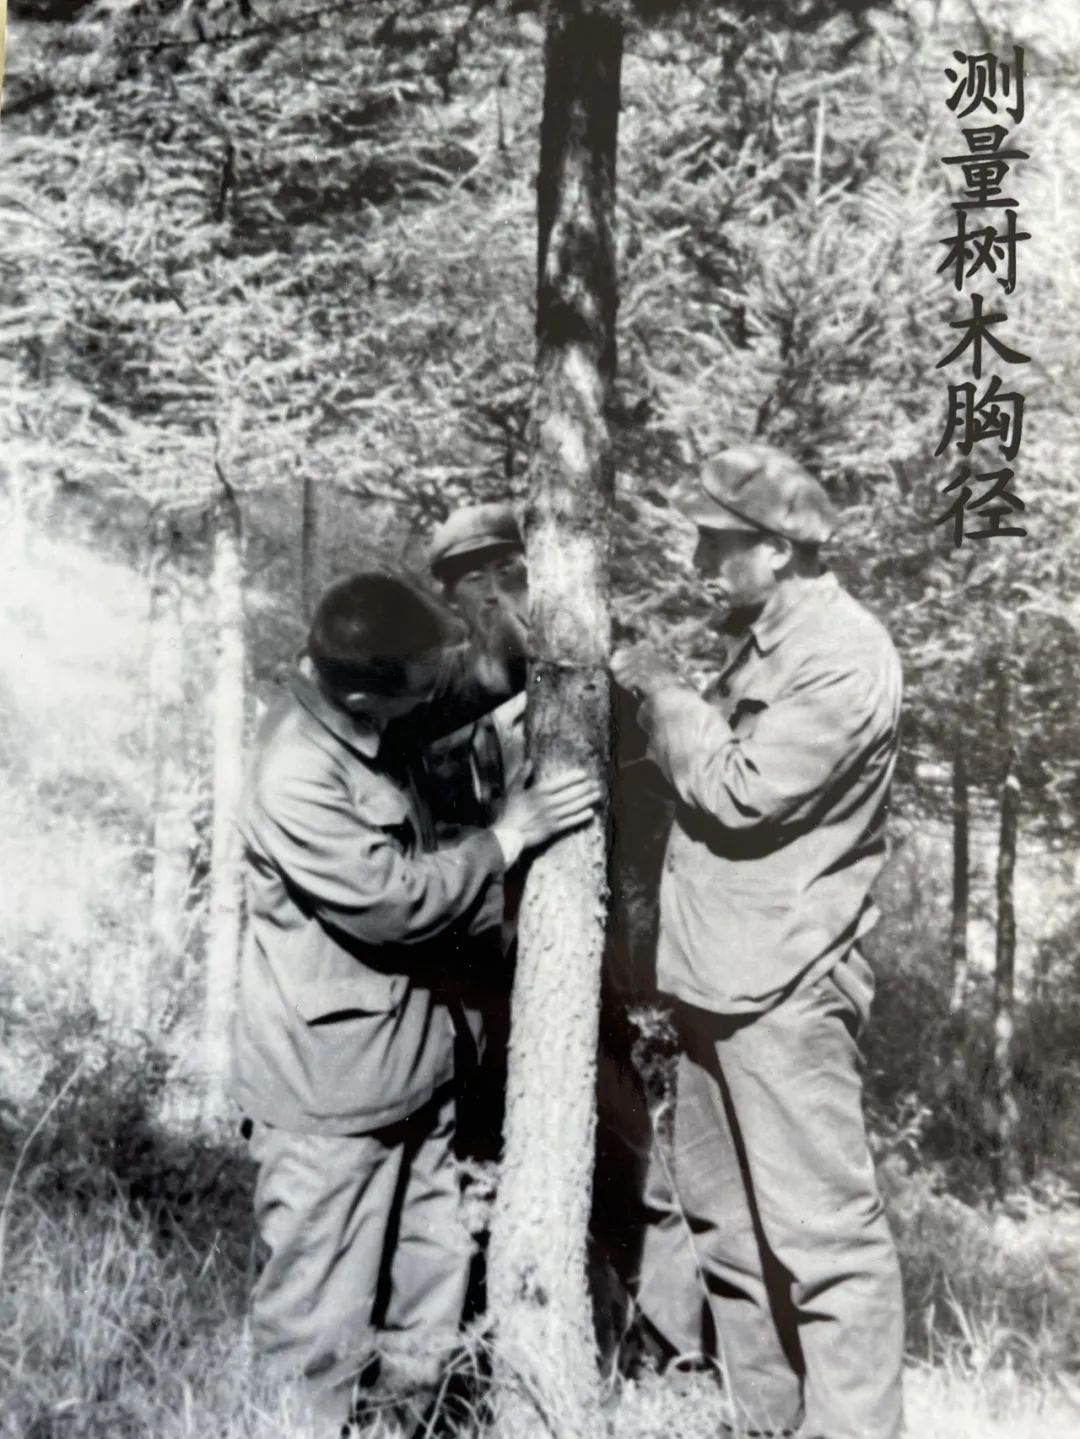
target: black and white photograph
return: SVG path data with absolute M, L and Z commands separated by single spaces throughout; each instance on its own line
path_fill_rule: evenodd
M 1048 0 L 0 0 L 0 1439 L 1080 1439 L 1080 5 Z

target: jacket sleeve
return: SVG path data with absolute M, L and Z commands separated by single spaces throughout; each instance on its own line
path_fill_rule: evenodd
M 783 696 L 761 712 L 752 735 L 739 736 L 719 711 L 692 691 L 669 686 L 649 698 L 642 707 L 641 722 L 649 735 L 649 753 L 682 800 L 732 830 L 798 823 L 874 746 L 896 738 L 896 700 L 888 674 L 852 668 L 835 660 L 800 670 Z
M 435 692 L 417 721 L 427 742 L 452 733 L 488 713 L 525 688 L 527 667 L 526 655 L 513 652 L 496 659 L 471 646 L 462 646 L 448 652 Z
M 460 922 L 475 933 L 501 920 L 503 855 L 491 831 L 479 831 L 439 851 L 410 854 L 394 834 L 392 816 L 365 815 L 330 777 L 320 778 L 295 776 L 276 781 L 272 794 L 255 793 L 249 828 L 259 847 L 303 903 L 323 924 L 367 945 L 422 945 Z

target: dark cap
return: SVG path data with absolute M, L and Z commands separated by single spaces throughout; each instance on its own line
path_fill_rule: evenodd
M 429 544 L 428 561 L 433 574 L 441 580 L 461 567 L 461 561 L 473 553 L 493 548 L 511 547 L 523 549 L 522 536 L 512 507 L 507 503 L 486 503 L 466 506 L 457 510 L 437 527 Z
M 685 512 L 699 528 L 772 533 L 797 543 L 821 544 L 829 538 L 836 526 L 836 512 L 823 487 L 802 465 L 781 450 L 765 444 L 746 444 L 727 449 L 704 465 L 700 479 L 701 497 L 687 506 Z

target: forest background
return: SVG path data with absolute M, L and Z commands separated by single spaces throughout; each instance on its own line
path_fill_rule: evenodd
M 99 3 L 12 0 L 0 151 L 3 596 L 0 606 L 0 1026 L 0 1296 L 5 1435 L 284 1435 L 290 1422 L 236 1361 L 251 1265 L 250 1175 L 240 1154 L 195 1117 L 221 1056 L 228 983 L 242 922 L 230 825 L 245 738 L 299 646 L 313 597 L 328 580 L 391 553 L 419 563 L 430 527 L 461 500 L 523 495 L 534 340 L 535 207 L 542 26 L 533 4 Z M 1080 1336 L 1080 915 L 1075 898 L 1080 804 L 1077 343 L 1080 13 L 1067 4 L 657 3 L 629 11 L 618 165 L 618 371 L 610 418 L 618 456 L 614 564 L 618 632 L 661 642 L 695 682 L 709 675 L 709 631 L 687 565 L 693 537 L 677 511 L 700 456 L 742 437 L 788 445 L 823 477 L 843 511 L 834 561 L 845 583 L 887 622 L 904 657 L 908 709 L 894 808 L 895 853 L 878 892 L 884 917 L 870 946 L 880 985 L 866 1074 L 875 1150 L 905 1268 L 914 1433 L 1077 1433 Z M 938 269 L 952 218 L 947 167 L 959 133 L 943 72 L 955 49 L 1008 51 L 1024 45 L 1028 112 L 1015 137 L 1031 157 L 1014 171 L 1026 231 L 1005 337 L 1024 351 L 1025 439 L 1016 466 L 1028 536 L 951 547 L 941 440 L 956 293 Z M 647 983 L 657 827 L 624 815 L 629 943 L 613 975 L 651 1056 L 665 1043 Z M 716 1427 L 706 1402 L 649 1376 L 614 1386 L 616 1433 L 696 1435 Z

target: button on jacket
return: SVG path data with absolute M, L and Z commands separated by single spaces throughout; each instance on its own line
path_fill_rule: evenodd
M 650 738 L 650 754 L 676 792 L 677 804 L 662 877 L 658 972 L 660 988 L 691 1004 L 726 1014 L 767 1010 L 800 982 L 808 983 L 829 971 L 876 918 L 867 893 L 885 858 L 884 822 L 897 747 L 901 685 L 900 662 L 885 629 L 828 574 L 787 584 L 775 593 L 753 626 L 734 640 L 706 697 L 672 685 L 657 692 L 643 704 L 640 719 Z
M 475 832 L 439 850 L 423 792 L 418 740 L 403 738 L 402 726 L 380 737 L 330 701 L 313 681 L 298 675 L 264 721 L 249 782 L 243 824 L 249 882 L 249 929 L 241 966 L 234 1027 L 235 1093 L 246 1114 L 275 1126 L 311 1133 L 356 1134 L 391 1124 L 418 1110 L 453 1073 L 455 1030 L 442 988 L 471 937 L 489 931 L 501 920 L 503 856 L 490 831 Z

